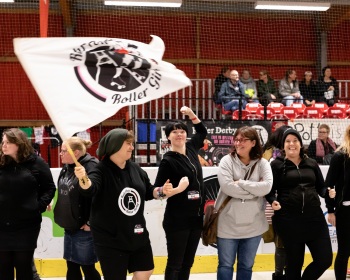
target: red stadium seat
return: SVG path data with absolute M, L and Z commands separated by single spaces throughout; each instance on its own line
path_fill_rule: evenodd
M 256 113 L 257 109 L 263 106 L 259 103 L 253 102 L 250 103 L 247 103 L 246 106 L 245 110 L 249 111 L 251 113 Z
M 303 114 L 304 110 L 306 107 L 306 105 L 302 103 L 293 103 L 288 107 L 292 107 L 297 109 L 298 110 L 298 114 L 301 115 Z
M 275 113 L 274 109 L 267 107 L 266 110 L 266 119 L 270 120 L 272 116 L 272 115 L 276 114 Z M 258 108 L 256 112 L 257 115 L 261 115 L 264 119 L 264 113 L 265 115 L 264 108 L 263 106 L 262 106 Z
M 270 103 L 269 103 L 267 107 L 270 108 L 272 108 L 275 112 L 277 114 L 281 113 L 282 108 L 284 108 L 284 105 L 281 103 L 276 102 L 272 102 Z
M 329 107 L 326 114 L 326 118 L 336 118 L 343 119 L 347 118 L 346 110 L 342 108 L 338 107 Z
M 324 117 L 324 113 L 323 108 L 313 107 L 306 107 L 304 110 L 303 118 L 322 118 Z
M 239 120 L 239 110 L 237 110 L 233 112 L 232 117 L 233 120 Z M 240 111 L 242 112 L 242 119 L 243 121 L 248 113 L 249 115 L 249 111 L 245 110 Z
M 333 106 L 333 108 L 343 108 L 346 112 L 347 116 L 350 116 L 350 105 L 346 103 L 335 103 Z
M 294 119 L 298 117 L 300 115 L 299 112 L 298 108 L 292 107 L 285 107 L 281 109 L 281 114 L 285 115 L 286 116 L 290 119 Z

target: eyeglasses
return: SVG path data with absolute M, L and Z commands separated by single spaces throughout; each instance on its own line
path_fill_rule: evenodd
M 63 154 L 67 153 L 69 151 L 67 150 L 61 149 L 60 153 Z
M 243 144 L 247 141 L 251 139 L 248 138 L 238 138 L 234 139 L 235 144 L 236 143 L 241 143 Z
M 327 134 L 329 132 L 325 131 L 318 131 L 318 133 L 323 134 Z

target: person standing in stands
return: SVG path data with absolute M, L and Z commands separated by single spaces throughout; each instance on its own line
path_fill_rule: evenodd
M 277 100 L 277 89 L 274 81 L 270 76 L 267 70 L 261 70 L 259 73 L 259 79 L 257 83 L 257 92 L 259 100 L 262 105 L 266 106 L 271 102 L 276 102 Z
M 252 268 L 254 264 L 256 254 L 261 240 L 262 234 L 268 230 L 268 224 L 264 212 L 265 201 L 264 197 L 270 190 L 272 186 L 272 174 L 270 165 L 266 159 L 262 158 L 263 151 L 257 131 L 253 127 L 244 126 L 237 129 L 234 134 L 234 141 L 231 153 L 222 158 L 219 165 L 218 178 L 220 189 L 214 208 L 218 209 L 227 198 L 231 197 L 229 201 L 222 211 L 219 216 L 217 233 L 218 263 L 217 280 L 233 280 L 233 267 L 237 258 L 237 274 L 236 279 L 243 280 L 248 280 L 252 278 Z
M 273 175 L 273 185 L 272 189 L 266 198 L 275 211 L 272 217 L 273 227 L 282 240 L 286 253 L 287 260 L 286 275 L 286 280 L 292 280 L 309 279 L 307 280 L 319 279 L 324 272 L 332 265 L 332 250 L 328 227 L 324 217 L 319 196 L 324 197 L 327 204 L 335 195 L 334 190 L 327 190 L 320 168 L 316 161 L 304 155 L 304 151 L 302 139 L 299 133 L 292 128 L 288 128 L 284 133 L 282 139 L 284 151 L 283 155 L 275 159 L 271 164 Z M 304 270 L 303 275 L 302 272 L 306 245 L 309 249 L 313 260 Z
M 338 247 L 334 265 L 335 279 L 338 280 L 345 280 L 347 275 L 347 270 L 350 253 L 350 226 L 349 222 L 350 214 L 350 175 L 349 171 L 350 165 L 350 126 L 347 126 L 344 135 L 344 139 L 342 143 L 335 153 L 331 160 L 328 172 L 326 178 L 326 185 L 331 188 L 335 187 L 336 194 L 335 199 L 330 201 L 331 202 L 327 205 L 328 213 L 328 222 L 336 228 Z
M 43 213 L 53 198 L 56 190 L 52 175 L 49 167 L 45 161 L 35 153 L 33 148 L 25 133 L 19 129 L 13 128 L 4 130 L 0 147 L 0 224 L 0 279 L 15 279 L 15 272 L 17 280 L 24 280 L 33 279 L 32 263 L 34 251 L 37 246 L 37 241 L 40 230 L 42 218 L 41 213 Z
M 286 106 L 288 106 L 292 104 L 293 103 L 303 103 L 303 97 L 300 92 L 299 88 L 299 84 L 297 80 L 297 75 L 295 70 L 291 69 L 287 70 L 284 78 L 280 81 L 279 86 L 279 94 L 282 99 L 282 103 Z
M 218 100 L 218 95 L 220 91 L 222 84 L 228 80 L 230 76 L 230 73 L 231 71 L 229 67 L 225 66 L 226 67 L 222 67 L 220 72 L 218 76 L 216 77 L 214 82 L 215 88 L 215 90 L 213 96 L 213 102 L 214 100 L 215 104 L 220 104 L 221 106 L 221 102 L 222 101 Z
M 322 96 L 322 101 L 326 103 L 327 103 L 328 106 L 333 106 L 336 101 L 337 103 L 337 101 L 339 94 L 339 86 L 337 81 L 332 75 L 331 69 L 329 66 L 325 66 L 322 70 L 322 74 L 319 78 L 318 83 L 318 87 L 319 95 Z
M 84 166 L 88 173 L 97 165 L 98 160 L 85 151 L 91 146 L 92 142 L 78 137 L 71 137 L 63 142 L 61 148 L 61 160 L 64 165 L 58 178 L 58 192 L 57 201 L 54 208 L 54 215 L 55 223 L 64 229 L 64 249 L 63 258 L 66 260 L 67 266 L 66 280 L 83 280 L 82 271 L 86 280 L 100 280 L 101 277 L 94 264 L 98 261 L 95 252 L 92 234 L 90 228 L 90 220 L 91 198 L 82 196 L 79 191 L 79 183 L 74 173 L 74 169 L 75 165 L 72 157 L 68 151 L 68 147 L 70 147 L 75 157 L 80 164 Z
M 191 269 L 202 231 L 203 221 L 203 213 L 205 200 L 202 168 L 198 158 L 198 152 L 203 145 L 207 132 L 206 128 L 190 108 L 183 106 L 180 111 L 183 115 L 188 116 L 192 123 L 196 132 L 187 142 L 187 138 L 189 129 L 185 123 L 179 121 L 169 123 L 165 128 L 165 134 L 171 146 L 171 150 L 164 154 L 159 167 L 155 182 L 155 186 L 159 186 L 171 184 L 177 187 L 165 192 L 168 196 L 163 222 L 163 226 L 166 237 L 168 257 L 165 272 L 165 280 L 185 280 L 189 279 Z M 187 185 L 181 186 L 182 179 L 187 177 Z
M 80 190 L 83 195 L 93 197 L 89 222 L 94 240 L 95 248 L 105 280 L 126 279 L 128 271 L 133 274 L 133 279 L 139 279 L 146 280 L 150 278 L 154 268 L 153 254 L 144 214 L 145 201 L 163 197 L 163 187 L 153 188 L 146 172 L 137 164 L 130 160 L 133 151 L 134 133 L 125 129 L 117 128 L 108 132 L 100 141 L 97 154 L 102 160 L 87 174 L 84 166 L 75 166 L 75 174 L 79 180 Z M 168 187 L 164 188 L 165 193 Z
M 239 79 L 239 75 L 238 71 L 234 70 L 233 69 L 230 73 L 230 79 L 223 83 L 219 93 L 218 96 L 219 100 L 223 103 L 224 109 L 227 111 L 234 111 L 240 108 L 245 109 L 247 103 L 250 98 L 250 95 L 245 93 L 244 87 L 242 82 Z
M 314 159 L 318 162 L 316 163 L 322 164 L 329 165 L 330 161 L 330 159 L 333 155 L 335 150 L 336 150 L 336 145 L 333 141 L 329 136 L 330 132 L 330 127 L 326 124 L 321 124 L 318 129 L 318 136 L 316 140 L 312 140 L 309 145 L 308 150 L 308 156 Z

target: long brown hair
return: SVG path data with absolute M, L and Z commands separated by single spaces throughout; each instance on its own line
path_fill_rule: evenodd
M 3 132 L 2 137 L 2 139 L 5 134 L 6 136 L 8 141 L 18 146 L 17 159 L 18 162 L 22 162 L 26 160 L 28 156 L 34 153 L 34 150 L 26 134 L 21 130 L 17 128 L 9 128 L 11 129 L 7 129 Z M 13 161 L 15 160 L 11 157 L 4 154 L 3 155 L 2 149 L 3 143 L 1 140 L 0 149 L 0 166 L 3 166 Z

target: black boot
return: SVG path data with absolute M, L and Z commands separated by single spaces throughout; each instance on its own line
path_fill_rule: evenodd
M 275 273 L 273 273 L 272 276 L 272 280 L 286 280 L 286 275 L 275 275 Z

